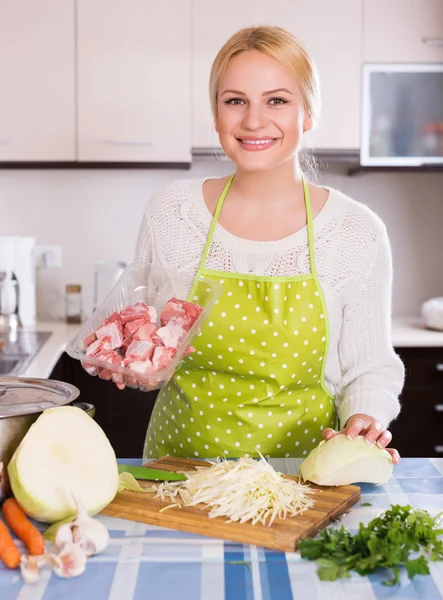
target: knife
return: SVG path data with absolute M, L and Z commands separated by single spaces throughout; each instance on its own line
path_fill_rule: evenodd
M 119 463 L 118 466 L 118 473 L 128 472 L 136 479 L 144 480 L 167 481 L 178 481 L 188 479 L 185 475 L 174 472 L 131 465 Z

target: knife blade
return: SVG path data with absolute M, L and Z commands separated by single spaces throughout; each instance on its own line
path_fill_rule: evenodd
M 135 479 L 161 481 L 179 481 L 188 479 L 185 475 L 177 473 L 158 469 L 154 469 L 147 467 L 143 467 L 119 463 L 118 466 L 118 473 L 129 472 Z

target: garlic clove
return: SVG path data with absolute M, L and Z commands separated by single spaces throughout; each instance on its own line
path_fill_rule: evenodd
M 40 568 L 47 563 L 46 555 L 35 555 L 37 556 L 22 555 L 20 563 L 20 568 L 22 577 L 25 582 L 31 584 L 37 583 L 40 579 Z
M 55 538 L 55 544 L 58 550 L 62 550 L 67 543 L 71 543 L 75 540 L 73 538 L 72 523 L 67 523 L 60 526 L 57 531 Z
M 88 517 L 89 521 L 82 522 L 79 526 L 78 522 L 72 526 L 73 541 L 82 547 L 86 551 L 87 556 L 91 556 L 105 550 L 109 542 L 109 534 L 105 526 L 100 521 Z
M 109 540 L 109 534 L 105 526 L 98 520 L 90 517 L 81 501 L 73 492 L 72 496 L 76 505 L 76 518 L 74 522 L 70 524 L 73 541 L 82 547 L 88 556 L 102 552 L 108 546 Z
M 54 573 L 58 576 L 64 578 L 72 578 L 80 575 L 85 571 L 87 558 L 86 552 L 78 545 L 72 542 L 67 542 L 58 555 L 51 555 L 50 560 Z

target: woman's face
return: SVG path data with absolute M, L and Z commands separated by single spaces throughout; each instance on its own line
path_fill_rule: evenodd
M 239 54 L 230 60 L 218 83 L 218 115 L 214 123 L 224 151 L 240 170 L 259 171 L 273 169 L 293 157 L 299 146 L 303 132 L 311 128 L 311 119 L 306 113 L 301 93 L 296 82 L 286 68 L 273 58 L 259 51 L 253 50 Z

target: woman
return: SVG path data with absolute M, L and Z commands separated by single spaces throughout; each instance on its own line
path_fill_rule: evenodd
M 403 385 L 404 369 L 390 342 L 391 255 L 384 224 L 368 209 L 337 191 L 305 181 L 299 161 L 299 149 L 304 133 L 312 128 L 317 116 L 319 101 L 316 74 L 310 57 L 293 35 L 280 28 L 267 26 L 241 30 L 227 41 L 213 63 L 210 79 L 210 95 L 215 124 L 224 151 L 236 166 L 234 176 L 177 183 L 149 202 L 139 236 L 136 259 L 219 280 L 224 290 L 196 342 L 196 352 L 186 358 L 179 372 L 159 394 L 147 432 L 144 455 L 149 458 L 165 454 L 201 457 L 263 455 L 274 457 L 304 456 L 323 439 L 334 437 L 339 421 L 341 432 L 352 438 L 361 433 L 368 443 L 386 447 L 393 438 L 386 427 L 399 413 L 398 396 Z M 396 450 L 389 449 L 395 463 L 400 459 Z

